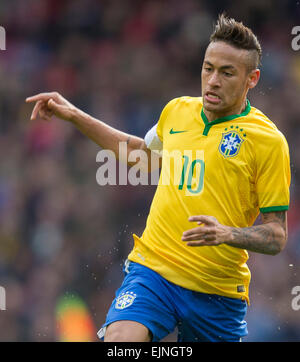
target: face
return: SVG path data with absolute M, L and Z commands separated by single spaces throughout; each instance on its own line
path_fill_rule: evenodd
M 218 42 L 211 42 L 207 48 L 203 64 L 201 76 L 202 86 L 202 93 L 204 110 L 210 112 L 218 117 L 223 117 L 227 115 L 236 114 L 242 111 L 247 93 L 249 89 L 255 87 L 259 79 L 259 69 L 249 72 L 249 51 L 242 49 L 238 49 L 224 42 Z

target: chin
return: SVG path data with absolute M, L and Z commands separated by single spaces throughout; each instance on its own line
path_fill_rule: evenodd
M 204 109 L 210 112 L 220 113 L 221 112 L 224 110 L 224 106 L 223 108 L 222 104 L 212 104 L 208 102 L 207 103 L 204 99 L 203 104 Z

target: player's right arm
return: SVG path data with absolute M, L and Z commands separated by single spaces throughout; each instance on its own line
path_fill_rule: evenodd
M 147 146 L 144 139 L 128 134 L 116 129 L 80 110 L 64 98 L 63 96 L 56 92 L 50 92 L 48 93 L 41 93 L 27 98 L 26 103 L 35 103 L 31 116 L 31 120 L 39 118 L 50 121 L 53 116 L 68 121 L 77 127 L 81 132 L 100 146 L 101 148 L 113 151 L 117 158 L 119 158 L 119 148 L 120 142 L 127 142 L 127 154 L 135 150 L 141 150 L 147 153 L 148 159 L 150 161 L 151 159 L 151 151 Z M 128 158 L 126 161 L 130 164 L 134 164 L 139 161 L 134 162 L 128 162 Z M 148 171 L 152 169 L 148 167 Z

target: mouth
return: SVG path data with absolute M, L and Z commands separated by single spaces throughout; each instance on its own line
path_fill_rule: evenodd
M 213 92 L 209 91 L 205 93 L 205 97 L 204 95 L 206 101 L 213 104 L 217 104 L 221 102 L 221 99 L 219 95 Z

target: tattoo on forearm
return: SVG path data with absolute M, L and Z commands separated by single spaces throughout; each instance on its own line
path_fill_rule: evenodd
M 131 138 L 131 136 L 129 136 L 126 142 L 127 144 L 128 145 L 129 145 Z
M 263 224 L 261 225 L 243 228 L 231 228 L 232 238 L 233 236 L 233 241 L 227 244 L 236 247 L 246 249 L 250 251 L 266 254 L 274 254 L 278 253 L 281 249 L 282 239 L 282 231 L 278 234 L 278 227 L 273 223 L 280 224 L 280 230 L 284 230 L 285 238 L 287 233 L 286 228 L 286 212 L 276 212 L 272 213 L 267 213 L 262 215 Z
M 232 233 L 234 241 L 228 244 L 236 247 L 246 249 L 250 251 L 262 253 L 267 254 L 273 254 L 276 250 L 275 251 L 277 245 L 275 245 L 274 240 L 276 240 L 272 227 L 268 225 L 260 225 L 252 227 L 244 228 L 232 228 Z

